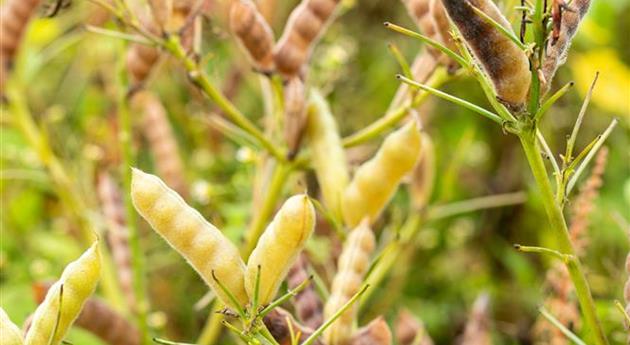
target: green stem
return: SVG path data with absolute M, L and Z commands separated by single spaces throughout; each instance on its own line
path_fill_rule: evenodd
M 258 209 L 251 223 L 246 235 L 246 240 L 241 253 L 246 261 L 247 259 L 256 246 L 259 238 L 262 234 L 268 221 L 273 213 L 280 197 L 287 178 L 291 171 L 291 168 L 282 163 L 278 162 L 276 167 L 275 167 L 268 187 L 265 191 L 265 197 L 262 205 L 255 205 Z
M 223 319 L 222 314 L 218 313 L 222 308 L 221 304 L 216 297 L 211 310 L 209 314 L 205 324 L 196 342 L 197 344 L 202 345 L 208 345 L 215 344 L 217 340 L 220 336 L 222 332 L 222 321 Z
M 132 136 L 132 128 L 129 106 L 129 100 L 127 96 L 127 90 L 125 60 L 122 58 L 119 65 L 118 102 L 118 116 L 120 127 L 118 140 L 123 162 L 122 167 L 123 197 L 127 226 L 133 276 L 133 282 L 134 294 L 136 302 L 135 311 L 136 321 L 142 336 L 142 344 L 150 344 L 149 330 L 147 324 L 147 316 L 149 305 L 146 293 L 145 264 L 145 260 L 140 240 L 139 231 L 137 225 L 136 212 L 132 203 L 131 196 L 131 185 L 132 171 L 130 167 L 135 166 L 135 160 L 133 156 L 131 140 Z
M 519 137 L 536 182 L 540 190 L 544 206 L 552 229 L 557 239 L 559 249 L 562 253 L 574 256 L 576 260 L 570 260 L 566 265 L 572 279 L 582 312 L 584 316 L 586 326 L 589 328 L 597 345 L 607 345 L 608 343 L 598 319 L 594 303 L 589 286 L 580 263 L 575 254 L 568 229 L 562 212 L 555 200 L 553 191 L 542 158 L 536 145 L 535 134 L 531 131 L 525 131 Z
M 278 149 L 276 145 L 266 138 L 264 134 L 221 93 L 210 81 L 206 73 L 201 69 L 196 61 L 188 55 L 178 40 L 176 36 L 172 36 L 164 42 L 164 48 L 182 63 L 192 81 L 219 107 L 230 120 L 247 132 L 259 142 L 262 147 L 263 147 L 277 159 L 280 161 L 285 161 L 285 155 Z

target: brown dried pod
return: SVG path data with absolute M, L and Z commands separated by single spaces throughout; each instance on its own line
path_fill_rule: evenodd
M 86 330 L 102 339 L 105 343 L 113 345 L 139 345 L 141 342 L 141 335 L 134 325 L 103 302 L 96 298 L 92 297 L 85 302 L 79 315 L 74 324 Z M 42 283 L 34 285 L 34 290 L 35 298 L 37 303 L 42 303 L 48 290 L 52 285 L 52 283 Z M 29 329 L 29 324 L 24 327 Z
M 586 14 L 590 6 L 590 0 L 573 0 L 570 5 L 570 10 L 564 10 L 560 16 L 558 12 L 558 16 L 553 20 L 561 20 L 558 34 L 556 33 L 558 39 L 552 39 L 548 42 L 543 63 L 542 70 L 544 78 L 543 89 L 543 93 L 549 90 L 553 78 L 557 70 L 566 60 L 567 53 L 570 47 L 571 42 L 576 33 L 581 21 Z
M 459 344 L 464 345 L 488 345 L 492 344 L 490 329 L 489 301 L 489 296 L 485 293 L 478 296 L 474 303 L 465 327 L 464 333 Z
M 304 82 L 298 77 L 291 77 L 288 81 L 284 88 L 284 136 L 288 146 L 288 156 L 291 160 L 297 153 L 302 140 L 307 119 L 306 106 L 306 94 Z
M 408 12 L 409 16 L 413 19 L 423 35 L 433 38 L 436 38 L 437 33 L 435 24 L 433 19 L 430 13 L 430 4 L 431 0 L 402 0 Z M 434 49 L 430 49 L 430 51 L 437 54 L 439 52 Z
M 35 12 L 41 0 L 6 0 L 0 9 L 0 89 L 0 95 L 4 95 L 5 92 L 4 88 L 17 50 L 19 46 L 29 21 Z
M 270 72 L 274 67 L 273 49 L 274 41 L 274 35 L 272 30 L 266 20 L 258 10 L 253 2 L 249 0 L 237 0 L 232 2 L 229 15 L 229 24 L 232 31 L 236 36 L 240 44 L 248 54 L 256 69 L 263 72 Z
M 414 344 L 421 345 L 433 345 L 433 341 L 427 333 L 422 322 L 418 319 L 406 309 L 399 310 L 395 323 L 394 331 L 398 345 L 410 345 Z
M 293 330 L 293 334 L 297 335 L 299 333 L 300 335 L 298 343 L 302 343 L 313 333 L 312 329 L 303 326 L 296 322 L 290 313 L 280 307 L 276 307 L 263 318 L 263 322 L 271 334 L 278 343 L 280 345 L 292 345 L 290 326 Z M 323 345 L 320 340 L 315 340 L 314 345 Z
M 127 226 L 124 206 L 121 192 L 111 176 L 108 172 L 104 171 L 97 176 L 97 195 L 102 208 L 107 227 L 107 237 L 108 243 L 111 249 L 113 260 L 115 264 L 120 286 L 129 305 L 135 305 L 135 298 L 133 286 L 133 276 L 131 252 L 128 241 L 129 232 Z
M 136 43 L 131 44 L 127 52 L 126 59 L 127 67 L 132 88 L 137 89 L 147 80 L 153 68 L 160 56 L 159 50 L 154 47 Z
M 348 302 L 359 290 L 369 266 L 370 257 L 375 247 L 375 239 L 372 231 L 366 218 L 354 229 L 349 234 L 344 244 L 342 252 L 338 260 L 337 273 L 333 279 L 330 296 L 326 303 L 324 310 L 325 317 L 329 318 Z M 347 310 L 325 331 L 324 336 L 325 340 L 328 345 L 335 345 L 346 344 L 350 339 L 353 325 L 358 309 L 356 304 Z
M 430 0 L 429 6 L 430 16 L 434 26 L 435 30 L 435 37 L 442 43 L 447 47 L 452 50 L 456 50 L 456 45 L 453 38 L 450 33 L 451 29 L 451 23 L 448 17 L 448 15 L 441 0 Z M 443 53 L 441 59 L 444 64 L 450 61 Z
M 441 0 L 449 16 L 461 33 L 465 42 L 470 48 L 485 72 L 493 83 L 498 99 L 505 103 L 513 109 L 520 109 L 527 99 L 531 78 L 528 59 L 526 53 L 500 31 L 474 11 L 473 6 L 477 8 L 508 30 L 512 30 L 511 26 L 492 0 Z
M 160 100 L 154 94 L 144 91 L 133 96 L 134 106 L 143 114 L 142 131 L 148 141 L 158 173 L 170 187 L 186 198 L 188 194 L 188 190 L 186 182 L 183 163 L 178 150 L 178 146 L 165 109 Z
M 282 36 L 274 49 L 274 58 L 276 67 L 279 72 L 286 76 L 294 76 L 300 73 L 302 68 L 308 59 L 315 42 L 324 30 L 340 0 L 303 0 L 292 12 L 288 20 Z
M 387 323 L 381 315 L 365 326 L 357 330 L 350 340 L 349 345 L 392 345 L 392 333 Z
M 299 321 L 309 328 L 315 329 L 323 323 L 323 303 L 312 284 L 310 284 L 297 294 L 293 299 L 294 308 Z M 289 289 L 293 289 L 309 278 L 307 269 L 308 261 L 307 257 L 302 253 L 289 271 L 287 277 L 287 281 Z

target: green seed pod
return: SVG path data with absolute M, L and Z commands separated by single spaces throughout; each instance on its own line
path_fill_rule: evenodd
M 329 210 L 339 218 L 341 215 L 341 201 L 343 193 L 349 182 L 349 177 L 345 152 L 342 145 L 336 122 L 324 97 L 317 91 L 312 91 L 308 108 L 308 121 L 306 131 L 306 138 L 308 142 L 308 146 L 311 150 L 312 162 L 323 197 L 324 202 Z
M 529 61 L 525 52 L 496 28 L 475 12 L 472 6 L 476 7 L 502 26 L 511 31 L 512 29 L 510 24 L 497 7 L 492 0 L 443 0 L 442 2 L 449 16 L 461 33 L 466 43 L 470 48 L 492 82 L 496 93 L 499 99 L 515 109 L 520 108 L 526 102 L 531 80 L 531 75 L 529 67 Z
M 187 205 L 181 197 L 173 190 L 168 187 L 156 176 L 145 173 L 137 169 L 133 169 L 131 192 L 132 200 L 136 209 L 151 226 L 158 233 L 176 250 L 181 254 L 211 288 L 224 304 L 239 308 L 245 306 L 248 300 L 243 283 L 245 266 L 236 247 L 214 226 L 206 221 L 199 212 Z M 230 292 L 240 305 L 236 306 L 213 278 L 213 270 L 216 277 Z
M 412 173 L 409 189 L 411 200 L 414 208 L 418 210 L 423 209 L 427 204 L 431 197 L 433 190 L 435 181 L 435 148 L 433 142 L 429 136 L 423 133 L 420 155 L 419 159 Z
M 4 310 L 5 309 L 0 308 L 0 343 L 4 345 L 22 345 L 23 343 L 22 334 L 20 330 L 10 319 Z
M 345 223 L 351 227 L 358 225 L 361 220 L 367 216 L 371 223 L 376 219 L 395 192 L 402 178 L 414 168 L 421 148 L 421 135 L 415 121 L 410 121 L 407 125 L 389 135 L 385 140 L 379 150 L 373 158 L 358 168 L 352 181 L 345 191 L 343 198 L 342 210 Z
M 260 266 L 260 277 L 258 301 L 260 305 L 268 304 L 275 296 L 279 287 L 314 229 L 315 223 L 315 210 L 307 195 L 301 194 L 290 198 L 285 202 L 260 238 L 256 247 L 249 258 L 245 278 L 245 288 L 250 299 L 253 300 L 255 296 L 256 278 Z
M 69 329 L 81 311 L 84 303 L 94 291 L 100 276 L 101 266 L 100 255 L 97 242 L 80 257 L 65 268 L 59 280 L 51 286 L 44 300 L 39 306 L 33 315 L 32 323 L 25 339 L 25 345 L 57 345 L 61 343 Z
M 329 319 L 359 291 L 365 274 L 369 267 L 370 256 L 374 250 L 375 246 L 375 240 L 374 235 L 367 221 L 363 221 L 358 227 L 351 231 L 343 246 L 343 250 L 338 260 L 337 273 L 333 280 L 330 296 L 324 308 L 324 313 L 325 319 Z M 342 345 L 347 343 L 352 335 L 352 329 L 358 308 L 356 304 L 347 310 L 325 331 L 324 336 L 328 345 Z

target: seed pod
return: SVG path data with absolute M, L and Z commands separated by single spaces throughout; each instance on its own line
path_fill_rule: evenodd
M 124 206 L 122 197 L 120 191 L 110 175 L 106 171 L 99 174 L 97 181 L 97 195 L 99 199 L 107 226 L 107 237 L 108 243 L 111 249 L 113 260 L 115 264 L 121 289 L 129 305 L 135 305 L 135 298 L 133 286 L 133 278 L 132 261 L 130 249 L 128 241 L 128 231 Z
M 490 332 L 489 300 L 488 294 L 481 294 L 475 301 L 469 316 L 460 344 L 471 345 L 488 345 L 492 344 Z
M 22 334 L 20 330 L 10 319 L 6 313 L 3 308 L 0 307 L 0 342 L 4 345 L 22 345 L 23 343 Z
M 482 11 L 506 29 L 511 31 L 512 29 L 509 22 L 501 13 L 492 0 L 441 0 L 449 16 L 461 33 L 465 42 L 470 48 L 492 82 L 498 98 L 512 108 L 518 110 L 526 101 L 531 80 L 528 57 L 518 46 L 497 29 L 480 16 L 473 9 L 472 5 Z
M 127 50 L 126 62 L 132 88 L 139 88 L 148 78 L 153 68 L 160 56 L 158 49 L 157 48 L 145 45 L 135 43 L 130 45 L 128 52 Z
M 431 197 L 435 182 L 435 150 L 433 142 L 428 135 L 424 134 L 422 137 L 420 156 L 411 176 L 411 182 L 409 186 L 409 190 L 412 203 L 414 209 L 421 210 L 426 206 Z
M 350 232 L 344 244 L 342 252 L 338 260 L 337 271 L 332 283 L 331 292 L 330 296 L 326 303 L 324 310 L 324 315 L 327 320 L 351 299 L 351 297 L 359 291 L 364 277 L 369 267 L 370 256 L 375 247 L 375 240 L 374 235 L 367 221 L 363 221 L 360 225 Z M 351 336 L 353 324 L 358 310 L 357 306 L 353 305 L 350 309 L 346 310 L 325 332 L 324 337 L 328 345 L 340 345 L 347 344 Z
M 427 333 L 421 321 L 419 320 L 407 310 L 405 308 L 399 312 L 395 322 L 395 333 L 398 345 L 410 345 L 414 344 L 421 345 L 433 345 L 433 341 Z
M 35 12 L 41 0 L 6 0 L 0 8 L 0 96 L 3 96 L 5 92 L 5 83 L 7 79 L 17 50 L 19 46 L 29 21 Z
M 307 195 L 301 194 L 289 198 L 282 206 L 272 221 L 265 230 L 248 260 L 245 278 L 245 288 L 250 299 L 254 300 L 256 279 L 260 266 L 260 279 L 258 300 L 261 305 L 265 305 L 272 301 L 276 294 L 280 285 L 302 249 L 306 241 L 314 230 L 315 220 L 315 210 Z
M 315 329 L 323 323 L 323 304 L 313 285 L 309 285 L 293 297 L 293 302 L 296 314 L 299 320 L 307 327 Z M 309 279 L 309 275 L 307 270 L 308 260 L 303 253 L 298 256 L 297 260 L 289 270 L 287 278 L 288 289 L 294 289 L 307 279 Z
M 359 330 L 351 337 L 349 344 L 352 345 L 392 345 L 392 333 L 387 323 L 381 315 Z
M 272 71 L 274 66 L 273 55 L 274 35 L 272 30 L 267 22 L 258 10 L 253 2 L 249 0 L 236 0 L 231 3 L 229 18 L 229 24 L 232 31 L 236 36 L 240 44 L 248 54 L 256 69 L 267 72 Z
M 101 264 L 98 243 L 95 243 L 80 257 L 65 268 L 59 281 L 52 285 L 43 301 L 36 310 L 33 316 L 32 324 L 25 338 L 25 345 L 57 345 L 61 343 L 69 329 L 79 314 L 85 302 L 93 292 L 100 276 Z
M 284 128 L 284 136 L 288 146 L 288 158 L 292 160 L 298 152 L 302 139 L 305 125 L 307 120 L 306 113 L 306 95 L 305 86 L 302 80 L 298 77 L 292 77 L 287 83 L 284 88 L 284 103 L 285 107 Z
M 286 76 L 293 76 L 298 74 L 308 59 L 315 43 L 327 25 L 329 20 L 340 0 L 303 0 L 292 12 L 288 20 L 282 36 L 274 49 L 274 58 L 275 64 L 279 72 Z
M 421 136 L 415 121 L 411 121 L 400 129 L 392 133 L 386 138 L 381 147 L 374 157 L 358 168 L 352 181 L 345 191 L 343 198 L 342 208 L 344 221 L 349 227 L 356 226 L 366 215 L 372 223 L 376 219 L 395 192 L 402 178 L 414 168 L 421 148 Z
M 112 345 L 139 345 L 141 337 L 139 332 L 134 325 L 103 302 L 96 298 L 92 297 L 87 300 L 74 324 L 84 329 L 97 336 L 106 343 Z M 51 285 L 43 283 L 37 286 L 35 299 L 37 303 L 41 303 L 46 293 Z
M 451 29 L 451 24 L 447 13 L 441 0 L 430 0 L 429 7 L 430 16 L 434 26 L 435 30 L 435 38 L 437 39 L 447 47 L 452 50 L 456 49 L 455 43 L 450 33 Z M 445 58 L 447 56 L 443 55 Z
M 308 122 L 305 133 L 311 153 L 311 159 L 323 197 L 323 199 L 328 209 L 337 217 L 341 217 L 341 199 L 344 191 L 349 182 L 349 178 L 346 158 L 335 119 L 324 97 L 318 91 L 314 90 L 311 92 L 308 109 Z
M 300 334 L 298 343 L 303 343 L 313 332 L 313 330 L 307 327 L 302 326 L 294 320 L 290 313 L 280 307 L 276 307 L 263 318 L 263 322 L 279 345 L 292 345 L 291 332 L 289 326 L 289 322 L 295 335 Z M 321 340 L 315 340 L 314 345 L 322 345 Z
M 409 15 L 415 22 L 422 34 L 431 38 L 439 40 L 438 33 L 434 22 L 430 12 L 430 4 L 431 0 L 402 0 L 406 8 Z M 439 51 L 431 47 L 428 49 L 432 55 L 439 55 Z
M 134 96 L 134 105 L 143 114 L 142 131 L 149 143 L 150 149 L 158 172 L 164 179 L 167 185 L 171 187 L 182 196 L 186 197 L 188 193 L 183 165 L 176 140 L 165 109 L 159 98 L 149 92 L 142 92 Z
M 575 35 L 581 21 L 588 11 L 590 4 L 590 0 L 573 0 L 570 5 L 571 10 L 566 10 L 562 11 L 560 29 L 557 39 L 552 39 L 548 42 L 543 63 L 542 69 L 545 83 L 542 85 L 544 94 L 549 89 L 554 76 L 559 66 L 563 65 L 564 63 L 573 38 Z
M 187 205 L 181 197 L 173 190 L 168 187 L 156 176 L 145 173 L 137 169 L 133 169 L 131 192 L 132 200 L 136 209 L 151 226 L 157 232 L 176 250 L 181 254 L 211 288 L 224 304 L 234 307 L 242 307 L 247 304 L 248 298 L 243 284 L 244 280 L 245 266 L 236 247 L 215 227 L 204 219 L 199 212 Z M 213 272 L 218 280 L 226 287 L 235 298 L 239 306 L 235 306 L 213 278 Z

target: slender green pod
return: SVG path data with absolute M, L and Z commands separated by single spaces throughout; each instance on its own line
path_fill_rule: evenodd
M 492 0 L 441 0 L 452 21 L 461 33 L 465 42 L 470 48 L 474 55 L 493 84 L 497 97 L 513 109 L 520 109 L 526 101 L 531 81 L 531 75 L 529 65 L 529 61 L 525 52 L 499 30 L 475 12 L 473 5 L 507 30 L 512 31 L 511 25 L 496 6 Z
M 101 267 L 101 260 L 98 248 L 98 243 L 94 243 L 84 254 L 65 268 L 59 280 L 51 286 L 43 301 L 34 313 L 31 326 L 26 335 L 24 344 L 29 345 L 57 345 L 61 343 L 69 329 L 81 311 L 85 302 L 93 293 L 100 277 Z
M 353 179 L 344 192 L 342 205 L 343 217 L 346 224 L 351 227 L 357 226 L 365 216 L 372 222 L 376 219 L 395 192 L 402 178 L 414 168 L 421 149 L 421 135 L 416 121 L 411 121 L 403 127 L 388 136 L 374 157 L 358 168 Z
M 349 182 L 349 177 L 347 161 L 335 119 L 328 104 L 320 92 L 312 90 L 307 111 L 308 120 L 306 130 L 306 139 L 311 152 L 311 161 L 315 171 L 325 204 L 332 213 L 339 218 L 341 217 L 341 201 L 343 193 Z
M 10 319 L 6 313 L 3 308 L 0 308 L 0 343 L 4 345 L 22 345 L 23 341 L 22 334 L 18 326 L 13 323 Z
M 251 60 L 257 69 L 261 71 L 270 72 L 274 67 L 273 53 L 274 37 L 273 32 L 266 20 L 258 10 L 255 4 L 249 0 L 237 0 L 232 2 L 229 15 L 229 24 L 232 31 L 236 36 L 240 44 L 248 54 Z
M 330 296 L 325 305 L 324 312 L 325 319 L 329 318 L 333 315 L 357 293 L 361 287 L 365 275 L 369 267 L 370 257 L 375 247 L 375 240 L 374 235 L 367 221 L 363 221 L 360 225 L 351 231 L 344 244 L 342 252 L 338 260 L 337 271 L 332 283 L 331 292 Z M 358 309 L 358 305 L 354 305 L 342 314 L 324 333 L 324 337 L 327 345 L 342 345 L 347 344 L 352 335 L 352 330 L 354 322 Z
M 411 175 L 411 180 L 409 186 L 409 190 L 410 196 L 414 209 L 419 210 L 425 208 L 432 195 L 434 189 L 436 168 L 435 165 L 435 149 L 432 139 L 426 134 L 422 134 L 422 140 L 421 149 L 418 161 Z
M 257 298 L 259 305 L 265 305 L 272 301 L 276 294 L 280 285 L 300 253 L 306 241 L 313 232 L 315 224 L 315 210 L 308 196 L 304 194 L 300 194 L 291 197 L 283 205 L 260 237 L 256 247 L 251 254 L 247 263 L 247 270 L 245 276 L 245 288 L 250 299 L 255 301 L 257 277 L 260 269 L 259 289 Z
M 248 299 L 243 283 L 245 266 L 236 247 L 214 226 L 206 221 L 199 212 L 187 205 L 181 197 L 173 190 L 168 187 L 156 176 L 145 173 L 137 169 L 133 169 L 132 176 L 131 194 L 133 203 L 136 209 L 151 226 L 159 234 L 176 250 L 181 254 L 211 288 L 224 304 L 240 309 L 248 303 Z M 236 301 L 232 301 L 213 277 L 213 272 L 219 282 L 232 294 Z

